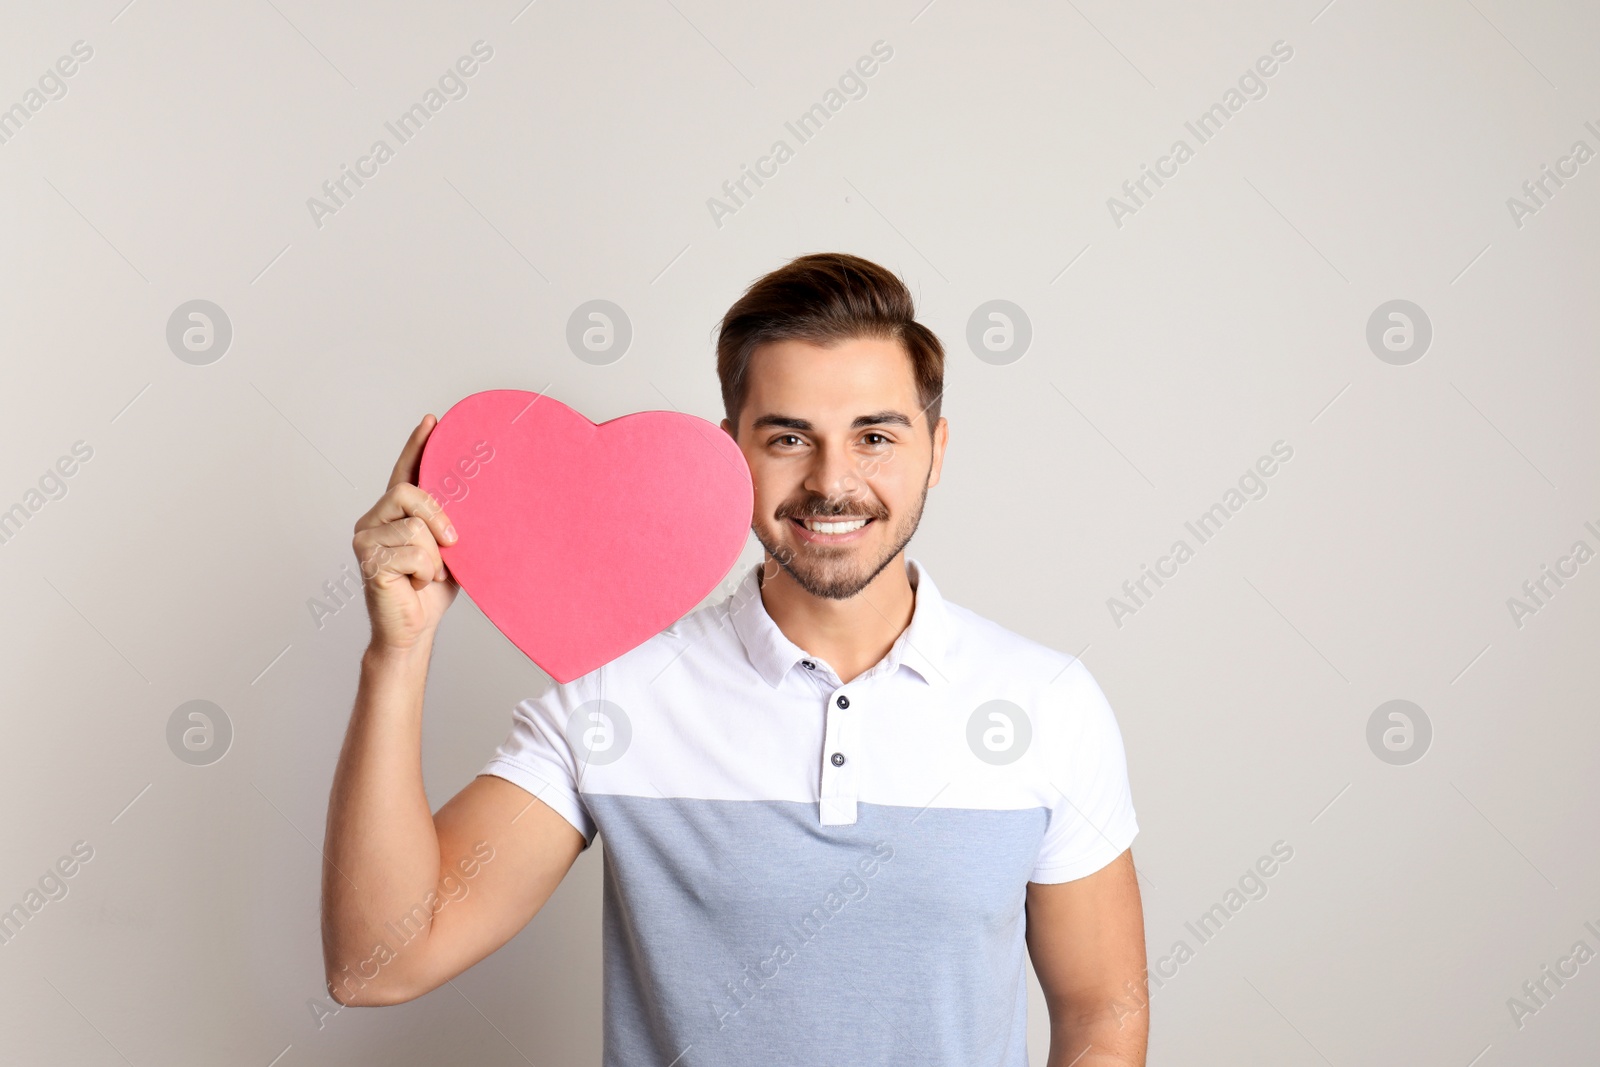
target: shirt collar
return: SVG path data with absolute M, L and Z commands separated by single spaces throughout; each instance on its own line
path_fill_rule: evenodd
M 895 642 L 880 665 L 884 675 L 892 675 L 902 665 L 912 668 L 929 686 L 939 687 L 949 681 L 947 654 L 950 622 L 946 604 L 925 568 L 914 558 L 906 557 L 907 573 L 916 595 L 912 620 Z M 753 564 L 727 603 L 734 627 L 752 664 L 770 686 L 776 688 L 799 661 L 812 657 L 785 636 L 765 609 L 757 580 L 762 563 Z

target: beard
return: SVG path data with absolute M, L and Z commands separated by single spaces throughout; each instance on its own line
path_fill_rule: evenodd
M 926 480 L 916 506 L 895 523 L 881 557 L 858 560 L 853 557 L 863 550 L 855 546 L 829 546 L 800 541 L 798 549 L 772 536 L 759 525 L 752 525 L 752 531 L 767 553 L 806 592 L 823 599 L 845 600 L 859 593 L 900 554 L 915 533 L 924 509 L 928 488 Z M 862 515 L 882 524 L 891 517 L 880 504 L 849 500 L 830 502 L 820 497 L 811 496 L 779 508 L 775 517 L 780 524 L 788 525 L 790 517 L 824 519 L 839 515 Z M 759 578 L 766 578 L 765 564 Z

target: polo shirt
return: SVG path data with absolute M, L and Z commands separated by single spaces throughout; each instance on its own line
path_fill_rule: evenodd
M 516 705 L 509 735 L 482 772 L 508 779 L 543 801 L 592 841 L 603 838 L 604 1064 L 679 1067 L 896 1063 L 1027 1066 L 1026 884 L 1059 883 L 1092 874 L 1120 855 L 1138 833 L 1119 729 L 1105 696 L 1082 663 L 945 600 L 921 563 L 905 559 L 915 598 L 912 619 L 880 662 L 846 684 L 828 662 L 790 642 L 764 609 L 754 564 L 727 598 L 701 608 L 608 665 Z

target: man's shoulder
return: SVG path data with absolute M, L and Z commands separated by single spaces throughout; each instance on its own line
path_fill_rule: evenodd
M 1080 658 L 1025 636 L 971 610 L 946 603 L 951 617 L 952 663 L 960 664 L 962 674 L 983 699 L 1007 699 L 1027 710 L 1038 746 L 1053 759 L 1100 757 L 1120 757 L 1122 743 L 1116 715 L 1098 681 Z
M 1020 672 L 1019 677 L 1033 679 L 1042 676 L 1041 684 L 1047 684 L 1077 661 L 1075 657 L 1011 629 L 973 610 L 946 600 L 945 605 L 948 623 L 948 649 L 951 660 L 992 677 L 997 671 Z

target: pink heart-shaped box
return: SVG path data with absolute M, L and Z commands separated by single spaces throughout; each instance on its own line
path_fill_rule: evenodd
M 753 490 L 748 467 L 737 445 L 718 425 L 678 412 L 645 411 L 597 424 L 549 396 L 517 390 L 491 390 L 470 395 L 451 407 L 431 432 L 422 454 L 418 484 L 442 503 L 460 538 L 440 553 L 455 579 L 494 625 L 552 678 L 563 684 L 602 666 L 670 626 L 698 604 L 728 573 L 745 544 L 752 518 Z

